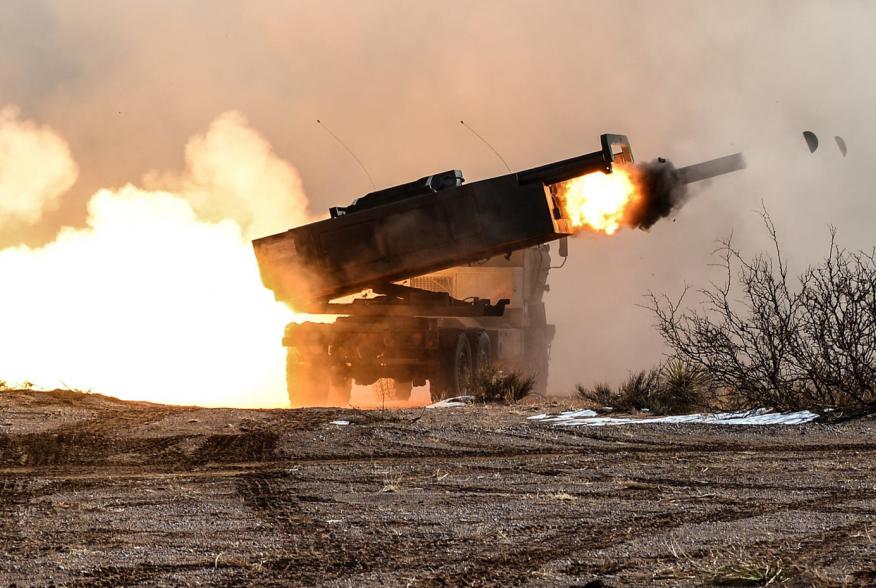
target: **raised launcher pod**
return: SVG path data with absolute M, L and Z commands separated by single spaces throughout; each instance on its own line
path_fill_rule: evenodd
M 281 300 L 299 311 L 326 311 L 324 306 L 329 300 L 400 280 L 484 259 L 552 241 L 572 234 L 571 224 L 551 191 L 551 185 L 595 171 L 611 173 L 615 160 L 632 164 L 633 158 L 628 139 L 622 135 L 603 134 L 599 151 L 531 169 L 463 185 L 462 172 L 454 171 L 428 176 L 414 182 L 371 193 L 354 201 L 350 206 L 332 208 L 331 218 L 255 240 L 253 244 L 263 283 Z

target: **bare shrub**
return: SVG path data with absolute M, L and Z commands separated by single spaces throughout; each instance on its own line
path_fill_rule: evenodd
M 576 392 L 579 398 L 596 404 L 600 406 L 612 406 L 616 399 L 616 396 L 611 386 L 606 383 L 599 383 L 591 387 L 584 386 L 580 384 L 576 384 Z
M 706 405 L 707 381 L 701 369 L 676 359 L 663 366 L 631 373 L 615 392 L 608 384 L 598 384 L 592 387 L 576 386 L 579 398 L 603 406 L 610 406 L 624 410 L 632 411 L 645 409 L 656 414 L 676 414 L 690 411 Z
M 658 393 L 660 385 L 660 369 L 650 369 L 631 373 L 618 389 L 616 405 L 623 409 L 634 410 L 645 408 L 651 411 L 654 398 Z
M 830 248 L 828 256 L 818 266 L 808 268 L 800 279 L 804 286 L 801 293 L 805 311 L 799 319 L 800 333 L 795 342 L 795 358 L 807 382 L 802 391 L 813 401 L 827 405 L 876 406 L 876 259 L 873 252 L 850 252 L 839 247 L 836 241 L 836 231 L 831 229 Z
M 836 406 L 873 408 L 876 402 L 876 259 L 873 252 L 849 252 L 837 246 L 835 229 L 830 230 L 830 247 L 827 257 L 817 265 L 807 268 L 794 280 L 790 279 L 773 222 L 764 209 L 762 219 L 772 243 L 772 253 L 746 258 L 733 245 L 731 238 L 721 241 L 717 253 L 724 278 L 699 291 L 704 300 L 700 309 L 681 308 L 688 288 L 677 300 L 650 294 L 650 307 L 656 318 L 658 330 L 677 357 L 704 370 L 715 385 L 725 389 L 749 406 L 768 406 L 780 409 Z
M 525 375 L 515 371 L 504 372 L 493 367 L 482 369 L 476 376 L 473 388 L 474 396 L 484 402 L 491 402 L 514 403 L 532 393 L 535 383 L 535 376 Z
M 659 386 L 655 387 L 655 391 L 650 400 L 650 409 L 660 414 L 676 414 L 706 407 L 710 404 L 709 394 L 711 390 L 711 385 L 706 373 L 701 367 L 678 359 L 674 359 L 664 364 L 660 372 Z

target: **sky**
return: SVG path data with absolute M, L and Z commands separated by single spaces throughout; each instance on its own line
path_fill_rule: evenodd
M 651 366 L 666 352 L 643 305 L 647 291 L 677 294 L 688 284 L 700 288 L 716 277 L 709 265 L 716 239 L 732 234 L 743 250 L 756 253 L 767 245 L 756 209 L 769 209 L 794 269 L 817 261 L 827 248 L 828 225 L 837 226 L 841 243 L 854 249 L 874 246 L 876 139 L 872 111 L 876 98 L 875 3 L 868 1 L 621 1 L 617 2 L 490 0 L 433 3 L 389 0 L 282 2 L 155 0 L 149 2 L 5 0 L 0 5 L 0 108 L 66 142 L 47 138 L 49 154 L 67 149 L 76 167 L 52 166 L 50 197 L 37 219 L 21 211 L 0 225 L 0 249 L 24 244 L 35 249 L 53 241 L 62 227 L 86 227 L 90 199 L 101 189 L 119 190 L 128 183 L 166 186 L 170 176 L 192 178 L 191 140 L 231 111 L 266 143 L 281 165 L 290 165 L 313 218 L 370 190 L 370 183 L 354 161 L 315 121 L 320 118 L 357 154 L 379 186 L 390 186 L 440 170 L 460 168 L 469 181 L 501 174 L 504 168 L 494 154 L 458 124 L 462 118 L 491 142 L 513 169 L 522 169 L 596 150 L 600 132 L 627 134 L 639 161 L 665 155 L 680 166 L 738 151 L 745 152 L 749 169 L 695 188 L 695 195 L 676 216 L 645 231 L 623 231 L 612 237 L 587 235 L 571 240 L 569 263 L 551 274 L 547 313 L 558 329 L 552 352 L 551 392 L 567 394 L 575 383 L 617 382 L 630 371 Z M 800 133 L 811 129 L 821 140 L 820 150 L 810 154 Z M 832 140 L 835 134 L 845 138 L 849 154 L 843 158 Z

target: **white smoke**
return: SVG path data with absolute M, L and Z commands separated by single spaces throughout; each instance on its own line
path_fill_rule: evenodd
M 0 229 L 9 224 L 17 223 L 32 225 L 39 221 L 45 211 L 56 208 L 61 195 L 72 186 L 78 175 L 78 169 L 71 156 L 67 143 L 50 129 L 19 118 L 19 110 L 12 105 L 0 109 Z
M 0 282 L 15 286 L 0 288 L 0 379 L 14 384 L 27 380 L 41 387 L 61 386 L 107 393 L 124 398 L 186 404 L 241 406 L 286 406 L 282 328 L 294 315 L 262 287 L 248 234 L 287 227 L 307 217 L 307 202 L 293 167 L 277 158 L 265 141 L 236 114 L 220 115 L 205 134 L 192 139 L 186 151 L 188 167 L 177 176 L 164 175 L 179 186 L 179 192 L 143 189 L 129 184 L 118 190 L 101 189 L 89 200 L 86 228 L 63 228 L 52 242 L 38 248 L 22 246 L 0 250 Z M 28 126 L 9 154 L 15 161 L 33 154 L 31 146 L 49 131 Z
M 288 163 L 275 155 L 266 140 L 248 126 L 246 118 L 239 112 L 229 111 L 216 118 L 205 132 L 192 138 L 185 148 L 187 168 L 179 178 L 169 174 L 148 174 L 144 180 L 147 185 L 173 190 L 189 202 L 201 218 L 208 220 L 234 219 L 249 239 L 274 233 L 308 222 L 307 202 L 299 172 Z

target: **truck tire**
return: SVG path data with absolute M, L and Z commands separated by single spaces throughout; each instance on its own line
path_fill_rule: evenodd
M 348 377 L 340 377 L 332 372 L 327 360 L 327 356 L 302 355 L 295 348 L 287 348 L 286 372 L 287 392 L 291 407 L 296 408 L 316 406 L 349 406 L 353 381 Z
M 326 407 L 330 406 L 345 407 L 350 404 L 352 385 L 352 380 L 348 378 L 340 382 L 333 382 L 329 374 L 329 368 L 324 365 L 314 363 L 292 362 L 287 362 L 287 393 L 292 408 L 315 407 Z
M 438 402 L 449 396 L 446 391 L 447 387 L 443 376 L 437 376 L 428 380 L 429 384 L 430 397 L 432 402 Z
M 291 407 L 296 408 L 311 406 L 325 406 L 329 402 L 330 382 L 326 367 L 319 364 L 299 361 L 295 358 L 287 358 L 287 391 Z
M 394 400 L 401 401 L 408 401 L 411 396 L 413 385 L 412 381 L 402 382 L 398 380 L 393 380 L 393 391 L 392 396 Z
M 411 381 L 404 382 L 391 378 L 380 378 L 372 386 L 377 395 L 380 400 L 405 401 L 409 400 L 413 386 Z
M 346 407 L 350 405 L 352 386 L 352 378 L 345 378 L 339 382 L 331 381 L 330 383 L 329 398 L 331 406 Z
M 546 349 L 537 352 L 532 362 L 533 368 L 533 375 L 535 379 L 533 389 L 533 393 L 543 396 L 547 395 L 547 389 L 549 362 L 549 357 Z
M 479 377 L 492 367 L 492 347 L 490 338 L 487 332 L 483 331 L 479 331 L 474 334 L 472 347 L 474 352 L 473 363 L 474 372 L 473 373 L 475 378 Z
M 470 388 L 473 376 L 473 356 L 469 340 L 465 333 L 460 333 L 457 338 L 455 346 L 451 347 L 446 355 L 443 363 L 444 381 L 443 398 L 466 395 Z

